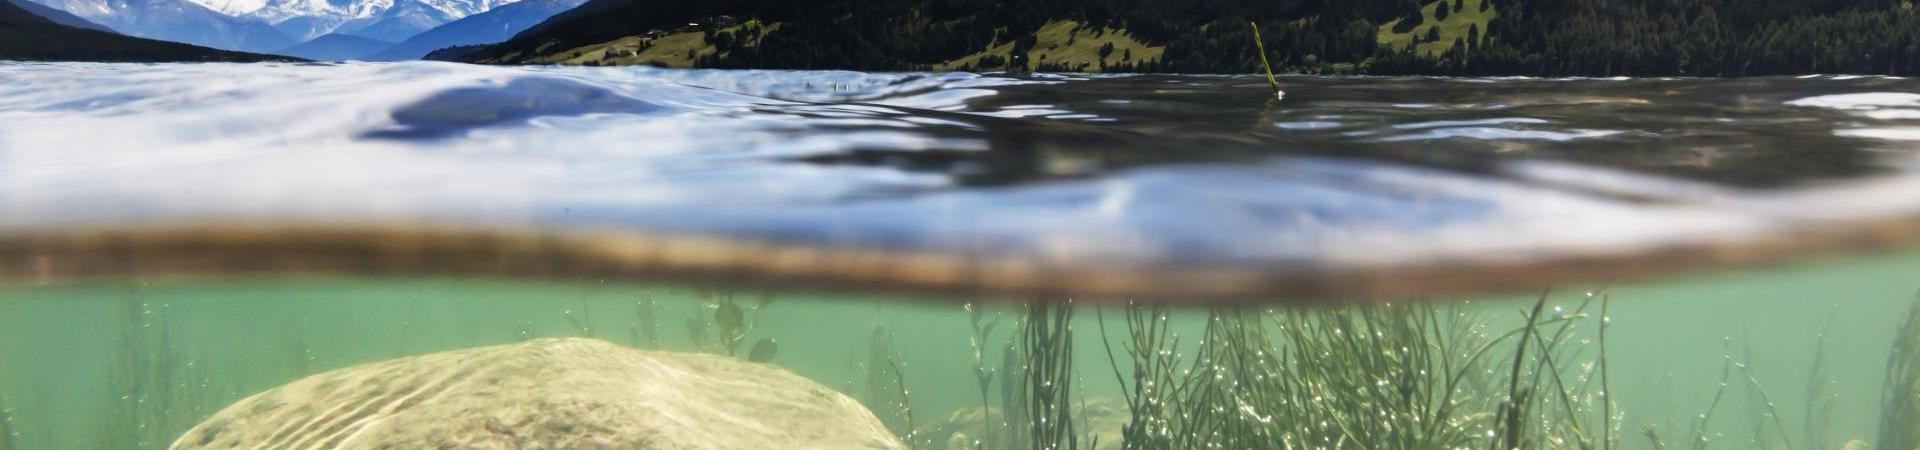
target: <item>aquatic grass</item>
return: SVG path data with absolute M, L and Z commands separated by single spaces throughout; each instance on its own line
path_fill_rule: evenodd
M 1650 448 L 1657 450 L 1666 450 L 1666 445 L 1664 441 L 1660 436 L 1657 427 L 1650 424 L 1642 426 L 1639 430 L 1640 434 L 1648 441 Z
M 657 312 L 657 300 L 649 293 L 634 303 L 635 321 L 631 328 L 631 347 L 655 349 L 660 348 L 660 339 Z
M 1523 310 L 1524 326 L 1494 340 L 1498 341 L 1517 333 L 1519 339 L 1506 371 L 1506 381 L 1500 385 L 1507 391 L 1494 410 L 1495 419 L 1489 433 L 1492 449 L 1537 448 L 1595 448 L 1584 423 L 1588 414 L 1590 398 L 1584 395 L 1597 367 L 1591 366 L 1577 383 L 1568 383 L 1565 378 L 1566 367 L 1561 363 L 1578 359 L 1578 349 L 1565 346 L 1572 333 L 1576 322 L 1587 317 L 1585 312 L 1592 304 L 1596 294 L 1590 293 L 1572 313 L 1562 314 L 1559 307 L 1555 307 L 1553 316 L 1542 320 L 1545 304 L 1551 289 L 1543 292 L 1530 309 Z M 1543 328 L 1555 324 L 1559 326 L 1550 333 L 1543 333 Z M 1598 397 L 1608 397 L 1603 390 Z
M 165 428 L 161 423 L 167 419 L 160 400 L 170 397 L 163 391 L 169 384 L 170 367 L 174 357 L 165 321 L 161 319 L 155 305 L 147 301 L 145 296 L 137 292 L 121 304 L 120 313 L 123 326 L 108 398 L 115 412 L 105 429 L 113 430 L 95 437 L 104 441 L 98 448 L 121 448 L 136 449 L 153 448 L 164 444 L 164 438 L 151 431 Z
M 1586 449 L 1610 446 L 1613 415 L 1610 396 L 1611 389 L 1604 370 L 1606 333 L 1610 320 L 1610 296 L 1603 290 L 1589 292 L 1572 312 L 1563 314 L 1557 306 L 1552 320 L 1559 321 L 1559 327 L 1549 341 L 1539 334 L 1535 334 L 1536 345 L 1543 350 L 1536 365 L 1534 379 L 1539 381 L 1541 372 L 1547 374 L 1561 416 L 1555 420 L 1545 420 L 1547 435 L 1554 445 Z M 1598 334 L 1600 354 L 1587 364 L 1574 385 L 1566 380 L 1568 366 L 1560 363 L 1582 360 L 1586 346 L 1568 346 L 1568 341 L 1573 337 L 1577 324 L 1583 322 L 1596 299 L 1601 303 L 1602 310 Z M 1601 404 L 1600 411 L 1601 442 L 1596 444 L 1586 422 L 1591 419 L 1592 404 L 1597 396 Z M 1597 392 L 1591 392 L 1591 384 L 1597 376 L 1601 381 L 1601 389 Z
M 1496 413 L 1499 417 L 1492 432 L 1496 445 L 1505 444 L 1509 448 L 1611 448 L 1619 442 L 1614 436 L 1618 416 L 1614 407 L 1607 355 L 1608 330 L 1611 326 L 1610 295 L 1604 289 L 1588 293 L 1570 313 L 1557 306 L 1549 314 L 1541 308 L 1550 292 L 1543 292 L 1531 309 L 1521 312 L 1528 325 L 1511 333 L 1521 334 L 1522 341 L 1516 348 L 1503 385 L 1507 392 Z M 1582 338 L 1579 345 L 1571 345 L 1579 325 L 1591 318 L 1588 312 L 1597 300 L 1601 309 L 1597 333 L 1599 353 L 1588 359 L 1589 341 Z M 1639 431 L 1650 440 L 1658 441 L 1657 428 L 1649 425 Z M 1526 374 L 1523 381 L 1514 374 Z M 1600 389 L 1592 390 L 1597 379 Z M 1592 429 L 1596 426 L 1600 428 L 1597 436 Z M 1597 413 L 1598 423 L 1592 423 Z M 1548 314 L 1543 320 L 1539 314 Z
M 1614 401 L 1611 394 L 1610 373 L 1607 357 L 1607 331 L 1611 327 L 1610 302 L 1611 294 L 1602 294 L 1601 318 L 1598 333 L 1598 341 L 1599 353 L 1597 362 L 1602 385 L 1601 391 L 1603 412 L 1602 416 L 1603 420 L 1602 444 L 1603 450 L 1611 450 L 1615 441 L 1613 437 L 1615 419 L 1613 409 Z
M 1531 312 L 1522 311 L 1527 325 L 1496 336 L 1486 333 L 1488 320 L 1469 306 L 1426 303 L 1366 305 L 1337 309 L 1299 307 L 1270 310 L 1219 308 L 1212 310 L 1191 362 L 1183 364 L 1177 336 L 1168 324 L 1166 305 L 1130 303 L 1125 314 L 1127 330 L 1121 340 L 1126 358 L 1118 357 L 1108 344 L 1108 359 L 1132 416 L 1123 429 L 1123 449 L 1244 448 L 1320 448 L 1421 449 L 1510 444 L 1514 448 L 1594 448 L 1581 423 L 1590 412 L 1585 391 L 1592 378 L 1564 379 L 1562 362 L 1573 360 L 1568 346 L 1574 323 L 1584 318 L 1585 305 L 1571 314 L 1546 315 L 1544 293 Z M 1514 359 L 1494 358 L 1496 347 L 1515 344 Z M 1502 378 L 1485 377 L 1499 365 Z M 1104 314 L 1100 316 L 1103 336 L 1107 333 Z
M 1739 372 L 1743 381 L 1750 381 L 1742 384 L 1746 394 L 1746 410 L 1749 415 L 1747 423 L 1751 428 L 1749 439 L 1751 448 L 1773 448 L 1773 436 L 1766 430 L 1771 402 L 1762 400 L 1766 395 L 1757 382 L 1751 380 L 1756 359 L 1750 331 L 1743 325 L 1739 342 L 1741 347 L 1740 356 L 1735 362 L 1735 367 Z
M 578 313 L 571 309 L 566 309 L 562 311 L 562 315 L 577 334 L 579 336 L 589 338 L 597 338 L 596 331 L 592 325 L 590 304 L 584 296 L 580 300 L 580 312 Z
M 0 396 L 0 450 L 16 450 L 20 448 L 17 443 L 18 435 L 14 425 L 14 411 L 11 405 L 4 396 Z
M 1508 393 L 1500 405 L 1495 417 L 1495 427 L 1489 434 L 1494 438 L 1490 448 L 1494 450 L 1509 449 L 1519 449 L 1528 428 L 1524 426 L 1526 413 L 1525 409 L 1531 406 L 1531 389 L 1523 387 L 1520 381 L 1530 339 L 1536 330 L 1536 326 L 1548 293 L 1543 293 L 1530 312 L 1525 314 L 1526 324 L 1522 329 L 1522 334 L 1512 360 Z
M 1026 405 L 1032 448 L 1039 450 L 1072 450 L 1078 448 L 1078 440 L 1072 415 L 1073 383 L 1073 335 L 1071 324 L 1074 309 L 1070 302 L 1034 301 L 1027 304 L 1027 316 L 1022 322 L 1021 344 L 1024 348 L 1025 362 L 1022 366 L 1026 386 L 1030 391 Z
M 1916 293 L 1915 303 L 1910 307 L 1903 322 L 1898 326 L 1886 365 L 1881 404 L 1881 417 L 1878 434 L 1878 447 L 1884 449 L 1905 449 L 1920 448 L 1920 422 L 1920 293 Z
M 686 320 L 690 340 L 696 350 L 730 356 L 738 356 L 740 346 L 764 320 L 767 309 L 775 299 L 770 292 L 763 292 L 753 305 L 741 306 L 734 291 L 725 289 L 714 289 L 706 292 L 703 298 L 704 308 L 713 310 L 711 314 L 696 314 Z M 777 341 L 771 338 L 762 338 L 750 347 L 748 355 L 751 361 L 758 354 L 770 359 L 777 348 Z
M 1168 315 L 1170 309 L 1164 302 L 1145 306 L 1129 303 L 1124 312 L 1127 329 L 1123 349 L 1129 357 L 1130 375 L 1123 375 L 1111 345 L 1113 339 L 1107 332 L 1104 310 L 1097 310 L 1096 316 L 1107 357 L 1129 412 L 1129 421 L 1122 426 L 1122 450 L 1173 450 L 1174 439 L 1171 430 L 1175 421 L 1169 414 L 1169 409 L 1174 402 L 1180 377 L 1176 373 L 1180 360 L 1178 352 L 1179 336 L 1171 331 Z
M 1214 310 L 1195 360 L 1198 367 L 1190 371 L 1191 401 L 1181 403 L 1181 415 L 1196 418 L 1181 428 L 1181 435 L 1197 438 L 1195 444 L 1247 448 L 1279 442 L 1272 411 L 1253 405 L 1283 405 L 1291 403 L 1282 381 L 1290 378 L 1284 373 L 1270 372 L 1280 354 L 1257 313 L 1251 310 Z M 1336 426 L 1346 426 L 1336 420 Z
M 970 336 L 969 341 L 975 379 L 981 403 L 981 416 L 984 441 L 975 447 L 980 447 L 992 442 L 998 448 L 1010 448 L 999 441 L 1000 429 L 1006 427 L 1002 413 L 1000 423 L 995 423 L 990 394 L 998 370 L 987 365 L 985 355 L 986 347 L 994 330 L 1002 318 L 997 314 L 990 320 L 985 320 L 985 306 L 968 303 L 964 307 L 969 313 Z
M 905 371 L 901 368 L 897 358 L 888 358 L 886 362 L 894 378 L 894 385 L 898 388 L 902 414 L 904 421 L 904 429 L 908 430 L 905 436 L 900 438 L 911 447 L 915 446 L 918 431 L 916 427 L 911 404 L 911 394 L 906 380 Z
M 1777 407 L 1759 381 L 1750 365 L 1744 361 L 1735 364 L 1741 371 L 1753 396 L 1750 401 L 1756 399 L 1760 401 L 1760 407 L 1755 409 L 1774 424 L 1782 443 L 1785 448 L 1795 448 L 1789 435 L 1783 419 L 1778 412 Z M 1765 436 L 1764 425 L 1768 420 L 1755 419 L 1755 439 L 1760 440 Z M 1762 442 L 1761 448 L 1769 447 Z
M 104 429 L 113 431 L 96 434 L 94 448 L 135 449 L 158 449 L 167 447 L 179 433 L 223 405 L 209 394 L 210 379 L 199 372 L 204 369 L 194 357 L 180 348 L 167 317 L 168 304 L 149 301 L 144 293 L 135 290 L 132 296 L 120 303 L 122 330 L 108 385 L 109 416 Z
M 895 348 L 893 331 L 884 326 L 877 324 L 870 336 L 867 357 L 864 366 L 864 378 L 858 399 L 873 412 L 893 434 L 909 444 L 913 444 L 916 433 L 912 419 L 911 397 L 899 361 L 903 357 Z
M 515 328 L 514 339 L 518 342 L 525 342 L 534 339 L 533 322 L 525 320 L 521 320 L 515 322 Z
M 1031 392 L 1028 388 L 1028 364 L 1027 353 L 1020 343 L 1024 333 L 1009 333 L 1002 345 L 1002 362 L 1000 368 L 1001 372 L 1008 374 L 1001 377 L 1001 413 L 1003 426 L 1000 431 L 1005 448 L 1011 449 L 1031 446 L 1033 441 L 1029 406 L 1031 399 Z M 1031 318 L 1023 315 L 1015 325 L 1015 329 L 1024 330 Z
M 1702 413 L 1695 417 L 1690 436 L 1690 448 L 1694 450 L 1704 450 L 1717 436 L 1708 434 L 1713 418 L 1725 396 L 1726 389 L 1731 379 L 1734 361 L 1732 355 L 1730 338 L 1723 338 L 1722 374 L 1712 399 Z
M 1828 372 L 1826 353 L 1829 332 L 1839 311 L 1837 304 L 1816 335 L 1814 353 L 1809 367 L 1808 382 L 1804 407 L 1802 429 L 1809 450 L 1819 449 L 1826 444 L 1826 429 L 1839 401 L 1839 394 L 1827 391 L 1830 387 L 1838 384 Z

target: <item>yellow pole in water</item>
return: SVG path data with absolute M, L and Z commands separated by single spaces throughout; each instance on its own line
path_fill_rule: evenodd
M 1260 58 L 1266 73 L 1270 86 L 1277 97 L 1283 94 L 1273 73 L 1257 23 L 1253 21 L 1249 21 L 1255 40 L 1256 47 L 1260 54 Z

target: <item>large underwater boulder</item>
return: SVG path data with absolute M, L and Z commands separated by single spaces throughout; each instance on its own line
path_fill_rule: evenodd
M 171 449 L 569 449 L 895 449 L 904 447 L 871 412 L 851 398 L 784 369 L 715 355 L 641 351 L 593 339 L 542 339 L 519 344 L 459 350 L 355 366 L 314 375 L 243 399 L 186 432 Z

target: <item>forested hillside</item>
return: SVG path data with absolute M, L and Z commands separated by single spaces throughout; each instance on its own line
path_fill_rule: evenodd
M 1376 57 L 1369 71 L 1381 73 L 1569 75 L 1756 75 L 1822 73 L 1869 73 L 1902 75 L 1920 73 L 1920 15 L 1907 0 L 1807 0 L 1779 1 L 1685 0 L 1557 0 L 1505 2 L 1480 41 L 1458 40 L 1439 58 L 1400 52 Z
M 1251 72 L 1260 68 L 1249 22 L 1258 23 L 1276 70 L 1397 74 L 1620 75 L 1746 75 L 1825 72 L 1908 74 L 1920 72 L 1920 15 L 1904 0 L 1799 0 L 1791 1 L 1667 0 L 713 0 L 698 2 L 653 0 L 594 0 L 503 43 L 469 54 L 466 60 L 491 63 L 561 62 L 583 64 L 640 64 L 775 68 L 1147 71 L 1184 72 Z M 673 43 L 672 53 L 651 47 L 655 41 Z M 672 60 L 640 56 L 669 54 Z

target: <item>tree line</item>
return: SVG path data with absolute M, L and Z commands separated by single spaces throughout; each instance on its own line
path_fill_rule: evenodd
M 1797 0 L 1790 2 L 1717 0 L 1483 0 L 1478 7 L 1498 9 L 1483 29 L 1476 23 L 1437 53 L 1417 51 L 1414 45 L 1381 45 L 1383 28 L 1396 33 L 1417 32 L 1418 43 L 1442 40 L 1438 27 L 1426 22 L 1461 13 L 1462 0 L 1440 0 L 1431 20 L 1420 12 L 1437 1 L 1403 0 L 707 0 L 698 3 L 655 0 L 596 0 L 505 42 L 470 54 L 467 60 L 512 63 L 518 57 L 588 45 L 722 15 L 756 18 L 782 27 L 753 45 L 724 41 L 725 51 L 699 60 L 702 66 L 812 69 L 921 70 L 1003 43 L 1014 43 L 1012 58 L 983 58 L 980 69 L 991 63 L 1018 70 L 1073 69 L 1024 59 L 1034 32 L 1052 20 L 1075 20 L 1090 28 L 1116 27 L 1149 44 L 1167 49 L 1158 61 L 1102 58 L 1109 70 L 1168 72 L 1253 72 L 1261 69 L 1249 23 L 1259 23 L 1269 58 L 1283 71 L 1394 74 L 1585 76 L 1652 75 L 1734 76 L 1825 72 L 1908 74 L 1920 72 L 1920 16 L 1908 0 Z

